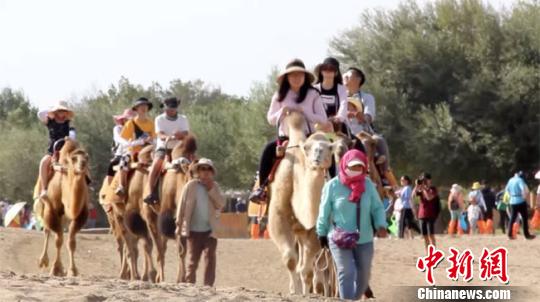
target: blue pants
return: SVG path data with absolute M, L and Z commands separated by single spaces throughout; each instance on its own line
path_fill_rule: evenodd
M 329 243 L 330 250 L 336 266 L 339 284 L 339 290 L 340 298 L 354 300 L 360 297 L 367 289 L 371 271 L 371 268 L 374 250 L 373 242 L 358 245 L 353 249 L 339 249 L 330 238 Z

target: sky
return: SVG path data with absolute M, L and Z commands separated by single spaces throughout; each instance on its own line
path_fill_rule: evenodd
M 207 83 L 221 88 L 224 93 L 247 96 L 254 81 L 265 81 L 273 66 L 281 67 L 292 58 L 302 58 L 308 67 L 313 67 L 327 56 L 329 41 L 335 36 L 358 24 L 363 11 L 376 8 L 391 9 L 398 6 L 399 0 L 363 0 L 212 0 L 171 1 L 167 0 L 140 1 L 132 0 L 75 0 L 0 0 L 0 88 L 7 87 L 23 91 L 33 104 L 41 108 L 54 104 L 59 100 L 76 100 L 117 83 L 123 75 L 133 83 L 149 86 L 154 81 L 166 87 L 173 79 L 190 80 L 201 79 Z

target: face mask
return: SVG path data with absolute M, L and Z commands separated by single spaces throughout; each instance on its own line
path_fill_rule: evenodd
M 363 174 L 363 171 L 354 171 L 347 168 L 345 171 L 346 175 L 350 177 L 353 177 L 358 176 Z

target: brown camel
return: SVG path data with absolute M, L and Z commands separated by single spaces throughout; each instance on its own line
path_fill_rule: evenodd
M 35 213 L 43 219 L 45 240 L 43 250 L 39 262 L 39 267 L 47 267 L 49 263 L 47 250 L 49 237 L 51 231 L 55 233 L 56 239 L 56 254 L 50 274 L 56 276 L 62 276 L 65 274 L 61 259 L 60 253 L 63 242 L 64 223 L 69 221 L 68 242 L 69 261 L 68 276 L 78 276 L 78 270 L 75 264 L 74 257 L 76 246 L 76 234 L 84 225 L 88 216 L 88 210 L 87 206 L 89 198 L 88 193 L 88 187 L 86 179 L 88 174 L 88 154 L 73 140 L 66 137 L 65 142 L 59 153 L 58 165 L 55 162 L 53 171 L 50 173 L 51 177 L 48 188 L 48 196 L 43 199 L 35 198 L 36 202 L 34 208 L 39 210 Z M 36 198 L 41 190 L 39 176 L 33 191 Z
M 120 178 L 120 173 L 117 173 L 110 184 L 105 190 L 103 203 L 112 205 L 112 217 L 114 221 L 111 225 L 115 230 L 114 235 L 122 239 L 125 249 L 118 248 L 121 258 L 121 267 L 120 276 L 125 278 L 128 274 L 131 280 L 155 281 L 156 271 L 153 262 L 152 255 L 153 243 L 149 234 L 147 225 L 142 216 L 142 203 L 143 185 L 147 178 L 148 171 L 147 169 L 152 160 L 151 156 L 154 146 L 150 145 L 143 148 L 138 154 L 138 161 L 134 163 L 129 164 L 131 170 L 130 173 L 127 194 L 124 199 L 115 194 L 114 190 L 117 186 Z M 139 239 L 143 239 L 145 261 L 144 261 L 142 278 L 141 279 L 137 268 L 138 250 L 138 243 Z
M 313 268 L 315 256 L 321 248 L 314 229 L 318 215 L 321 193 L 325 180 L 326 173 L 331 164 L 333 144 L 328 141 L 325 134 L 317 132 L 306 139 L 304 132 L 305 118 L 299 113 L 293 112 L 284 118 L 284 124 L 288 126 L 289 132 L 289 141 L 285 155 L 276 171 L 274 180 L 270 187 L 269 218 L 268 230 L 271 238 L 279 249 L 290 276 L 290 292 L 307 294 L 313 290 L 314 273 Z M 322 288 L 322 283 L 315 286 Z
M 156 278 L 156 282 L 163 282 L 165 278 L 164 274 L 167 243 L 169 239 L 177 239 L 177 243 L 179 254 L 179 265 L 177 273 L 177 282 L 184 282 L 185 269 L 184 265 L 185 251 L 180 238 L 176 238 L 175 231 L 176 226 L 175 219 L 175 215 L 177 208 L 177 202 L 180 198 L 183 187 L 190 180 L 192 176 L 190 168 L 195 159 L 195 153 L 197 149 L 196 138 L 190 134 L 183 139 L 184 140 L 172 149 L 170 156 L 170 160 L 165 161 L 164 168 L 164 174 L 161 180 L 160 195 L 160 202 L 156 205 L 143 204 L 143 216 L 147 224 L 153 241 L 157 251 L 158 273 Z

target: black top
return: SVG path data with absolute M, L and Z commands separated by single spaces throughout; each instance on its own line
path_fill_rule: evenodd
M 48 152 L 52 155 L 53 151 L 54 144 L 57 140 L 62 139 L 69 135 L 70 127 L 70 122 L 71 121 L 67 120 L 63 123 L 59 123 L 57 122 L 53 119 L 48 119 L 46 126 L 48 130 L 49 134 L 49 141 Z M 62 146 L 57 146 L 60 147 Z
M 340 101 L 339 98 L 337 88 L 339 86 L 335 85 L 332 89 L 328 90 L 323 88 L 321 82 L 321 99 L 323 103 L 324 108 L 328 117 L 332 117 L 336 115 L 339 110 Z

